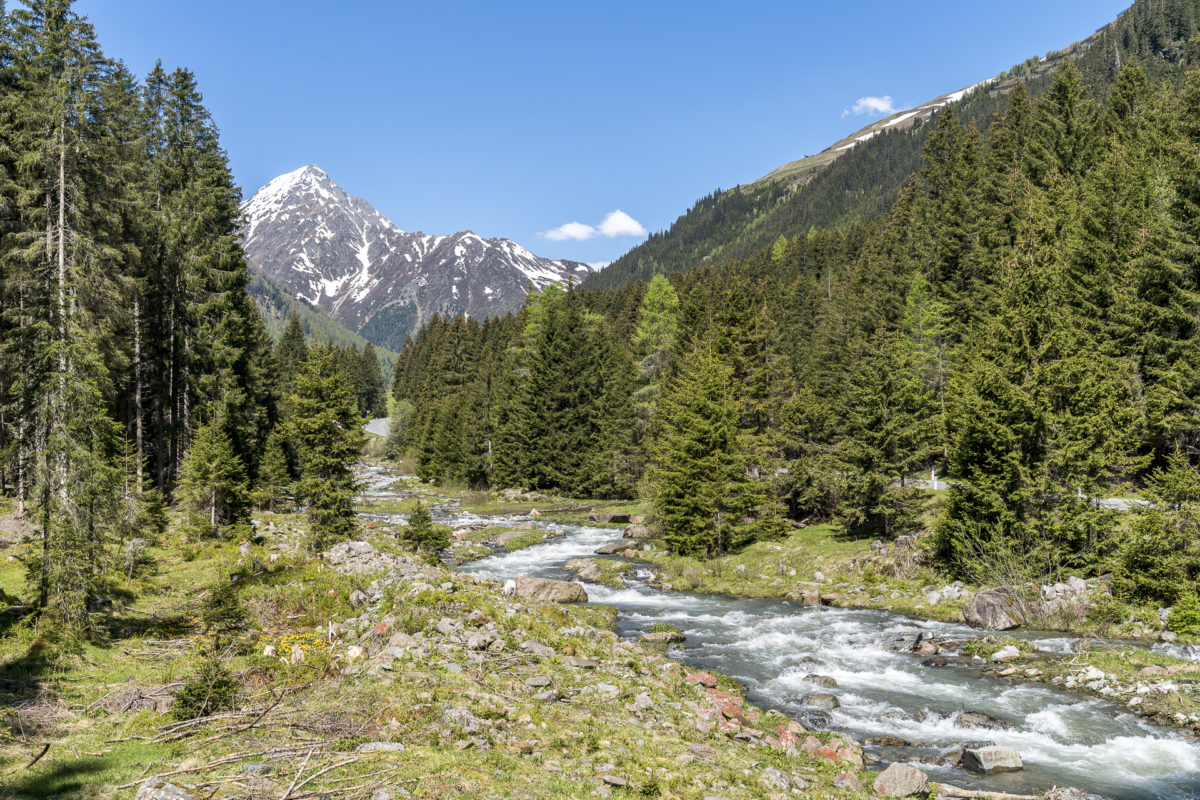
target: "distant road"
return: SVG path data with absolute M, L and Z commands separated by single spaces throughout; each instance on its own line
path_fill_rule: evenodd
M 365 430 L 369 433 L 383 437 L 387 436 L 390 418 L 374 419 L 366 423 Z

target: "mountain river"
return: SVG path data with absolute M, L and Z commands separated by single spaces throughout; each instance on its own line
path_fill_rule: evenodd
M 799 719 L 809 711 L 798 702 L 805 693 L 824 690 L 837 696 L 841 707 L 831 710 L 828 727 L 861 739 L 888 736 L 908 740 L 910 747 L 864 748 L 884 761 L 916 761 L 934 779 L 976 789 L 1028 793 L 1069 785 L 1114 800 L 1200 798 L 1200 744 L 1164 727 L 1149 724 L 1114 703 L 1040 684 L 1011 684 L 967 666 L 925 667 L 917 656 L 888 648 L 904 636 L 979 636 L 964 625 L 919 620 L 884 611 L 801 606 L 792 602 L 660 591 L 645 584 L 646 571 L 622 589 L 584 583 L 591 602 L 616 608 L 618 634 L 632 640 L 656 622 L 670 623 L 683 631 L 687 641 L 669 654 L 692 667 L 728 674 L 744 684 L 749 701 Z M 537 522 L 538 527 L 564 529 L 566 535 L 543 544 L 488 557 L 459 567 L 461 572 L 503 580 L 522 575 L 572 580 L 561 568 L 567 559 L 593 556 L 594 549 L 620 536 L 615 530 Z M 983 740 L 1017 748 L 1025 763 L 1024 771 L 985 777 L 930 764 L 962 742 Z M 1009 730 L 963 729 L 953 723 L 963 710 L 984 712 L 1012 724 Z M 442 521 L 458 525 L 482 521 L 494 525 L 516 524 L 508 518 L 482 518 L 441 509 Z M 1069 652 L 1071 639 L 1024 633 L 1043 650 Z M 803 680 L 812 673 L 835 678 L 837 687 L 823 690 Z

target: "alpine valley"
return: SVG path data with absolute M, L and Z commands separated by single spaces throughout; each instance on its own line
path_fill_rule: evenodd
M 293 296 L 319 308 L 346 327 L 375 344 L 398 351 L 406 338 L 435 316 L 485 318 L 514 312 L 521 307 L 530 288 L 539 290 L 555 282 L 582 281 L 592 270 L 584 263 L 543 259 L 508 239 L 485 239 L 468 230 L 444 237 L 403 231 L 366 201 L 347 193 L 316 165 L 310 165 L 275 178 L 241 206 L 246 220 L 241 242 L 252 266 Z
M 1200 0 L 1138 0 L 1103 28 L 1094 0 L 962 5 L 941 16 L 924 4 L 861 3 L 839 36 L 822 29 L 850 16 L 819 4 L 640 4 L 634 16 L 600 4 L 503 4 L 485 15 L 443 3 L 355 3 L 331 15 L 281 2 L 242 4 L 234 26 L 216 3 L 102 3 L 98 0 L 0 0 L 0 800 L 879 800 L 1200 800 Z M 681 180 L 642 166 L 663 159 L 705 181 L 733 153 L 761 179 L 710 195 L 606 268 L 540 258 L 509 239 L 407 232 L 312 164 L 274 178 L 245 201 L 233 164 L 256 163 L 255 184 L 307 160 L 392 175 L 425 210 L 486 180 L 500 197 L 468 212 L 480 231 L 501 202 L 538 200 L 521 227 L 595 258 L 637 226 L 594 221 L 619 202 L 641 216 Z M 872 124 L 799 161 L 744 134 L 795 135 L 759 108 L 809 114 L 792 91 L 843 80 L 851 61 L 900 84 L 896 62 L 861 38 L 869 26 L 907 58 L 928 57 L 943 94 L 902 111 L 880 96 Z M 1000 38 L 999 23 L 1044 28 L 1051 10 L 1076 25 L 1080 41 L 995 74 L 959 74 L 949 46 Z M 216 76 L 158 65 L 139 78 L 101 44 L 81 7 L 129 27 L 116 41 L 171 50 L 165 24 L 208 20 L 183 32 Z M 200 86 L 236 132 L 227 151 Z M 536 154 L 496 148 L 508 136 Z

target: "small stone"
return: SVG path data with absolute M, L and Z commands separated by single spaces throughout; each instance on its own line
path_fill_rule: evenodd
M 628 781 L 621 777 L 609 774 L 606 774 L 601 776 L 602 781 L 608 786 L 617 787 L 624 787 L 628 785 Z
M 352 662 L 362 657 L 365 651 L 361 646 L 356 645 L 352 645 L 347 648 L 346 654 L 347 660 Z
M 529 678 L 524 681 L 527 686 L 538 688 L 545 687 L 552 685 L 552 681 L 549 677 L 541 676 L 536 676 Z
M 180 786 L 169 783 L 160 778 L 152 777 L 142 782 L 135 796 L 135 800 L 198 800 L 200 796 Z
M 243 773 L 249 775 L 266 775 L 271 773 L 274 769 L 273 765 L 259 762 L 253 762 L 245 765 L 243 769 Z
M 454 747 L 459 750 L 465 750 L 470 748 L 474 746 L 474 741 L 467 739 L 462 739 L 454 742 Z
M 366 594 L 360 590 L 355 589 L 349 596 L 349 603 L 352 608 L 358 608 L 364 605 L 368 602 L 368 598 Z
M 717 684 L 717 678 L 710 673 L 704 672 L 696 672 L 688 675 L 686 679 L 688 683 L 696 683 L 709 688 L 715 688 Z
M 772 789 L 784 792 L 788 791 L 791 787 L 791 780 L 787 775 L 777 768 L 769 767 L 760 772 L 759 782 L 768 789 Z
M 355 753 L 397 752 L 403 751 L 405 747 L 402 743 L 378 741 L 376 742 L 368 742 L 358 745 L 355 749 Z
M 303 651 L 299 645 L 294 645 L 290 655 L 290 660 L 292 664 L 296 664 L 303 663 L 305 659 Z
M 854 774 L 846 772 L 839 775 L 833 780 L 833 787 L 856 793 L 863 793 L 864 789 L 858 778 Z
M 1020 658 L 1021 654 L 1019 649 L 1013 645 L 1009 645 L 1004 647 L 992 654 L 991 659 L 994 662 L 1000 663 Z
M 833 688 L 837 686 L 836 680 L 829 676 L 814 674 L 808 674 L 802 680 L 803 682 L 824 688 Z
M 275 657 L 277 651 L 275 645 L 269 645 L 264 646 L 262 653 L 263 657 Z
M 401 632 L 397 632 L 388 639 L 388 647 L 396 647 L 407 648 L 416 644 L 415 639 L 409 634 Z
M 1009 730 L 1012 726 L 1008 722 L 982 712 L 974 711 L 964 711 L 959 714 L 954 723 L 959 728 L 976 728 L 996 730 Z

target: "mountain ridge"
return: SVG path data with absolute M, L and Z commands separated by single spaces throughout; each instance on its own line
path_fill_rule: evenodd
M 530 287 L 538 290 L 552 283 L 583 279 L 593 270 L 581 262 L 542 259 L 507 237 L 487 239 L 467 229 L 447 236 L 405 231 L 363 199 L 346 191 L 317 166 L 310 164 L 274 178 L 241 205 L 244 217 L 242 245 L 253 266 L 288 293 L 321 310 L 351 331 L 380 346 L 398 351 L 406 337 L 436 315 L 499 316 L 519 309 Z
M 779 166 L 758 180 L 726 190 L 719 189 L 695 202 L 665 230 L 653 234 L 585 282 L 584 288 L 601 289 L 699 266 L 721 264 L 759 252 L 772 245 L 780 236 L 793 237 L 813 229 L 872 219 L 887 211 L 905 183 L 919 170 L 929 128 L 919 114 L 903 125 L 887 123 L 914 110 L 909 109 L 875 121 L 813 155 Z M 1156 4 L 1138 1 L 1107 25 L 1060 50 L 1030 58 L 989 79 L 968 86 L 964 94 L 952 103 L 965 124 L 973 124 L 983 133 L 1007 107 L 1007 95 L 1018 82 L 1024 82 L 1034 98 L 1049 86 L 1052 72 L 1068 58 L 1079 66 L 1097 99 L 1103 99 L 1114 84 L 1121 64 L 1136 60 L 1152 80 L 1180 81 L 1185 67 L 1200 63 L 1200 0 L 1169 0 Z M 927 107 L 958 92 L 951 92 L 915 108 Z M 866 136 L 851 148 L 836 149 Z

